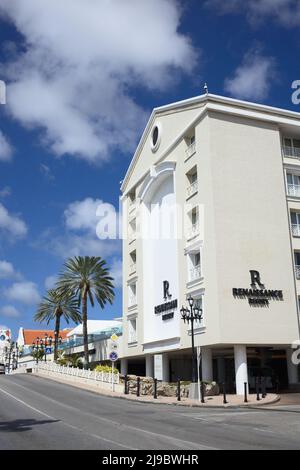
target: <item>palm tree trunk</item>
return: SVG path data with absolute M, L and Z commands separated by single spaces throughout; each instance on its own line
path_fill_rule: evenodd
M 55 331 L 54 352 L 54 361 L 56 361 L 58 357 L 58 346 L 60 327 L 60 317 L 61 315 L 57 310 L 56 315 L 55 327 Z
M 83 293 L 82 300 L 82 319 L 83 333 L 84 349 L 85 369 L 88 369 L 89 365 L 89 358 L 88 343 L 88 339 L 87 318 L 87 293 L 86 288 Z

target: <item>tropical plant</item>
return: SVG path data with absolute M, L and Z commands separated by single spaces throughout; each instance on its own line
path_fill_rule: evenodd
M 44 349 L 40 349 L 36 350 L 33 350 L 31 354 L 34 359 L 36 359 L 37 362 L 43 360 L 45 356 L 45 352 Z
M 77 354 L 67 355 L 63 354 L 57 359 L 57 363 L 62 366 L 69 366 L 78 368 L 82 368 L 81 354 Z
M 91 306 L 94 307 L 96 299 L 102 310 L 108 301 L 111 305 L 114 298 L 114 293 L 113 278 L 111 277 L 105 261 L 100 257 L 75 257 L 68 259 L 64 266 L 64 270 L 61 273 L 57 285 L 60 292 L 64 294 L 75 295 L 78 299 L 79 306 L 81 306 L 81 317 L 83 329 L 84 351 L 84 366 L 87 370 L 89 366 L 88 339 L 87 321 L 88 317 L 88 301 L 90 301 Z
M 99 373 L 103 372 L 106 373 L 112 373 L 113 370 L 114 372 L 114 374 L 118 374 L 119 372 L 117 368 L 116 367 L 112 368 L 111 366 L 107 365 L 98 365 L 94 368 L 94 372 L 95 371 Z
M 34 318 L 35 321 L 51 323 L 49 322 L 55 319 L 54 342 L 54 360 L 57 360 L 58 354 L 58 343 L 61 319 L 63 318 L 69 325 L 70 320 L 76 324 L 81 323 L 81 317 L 78 304 L 78 301 L 74 294 L 64 292 L 63 293 L 57 289 L 50 289 L 39 304 L 37 312 Z

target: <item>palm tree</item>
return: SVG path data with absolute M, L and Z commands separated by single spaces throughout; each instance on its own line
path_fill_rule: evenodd
M 81 317 L 78 305 L 78 301 L 75 296 L 69 293 L 63 293 L 56 289 L 50 289 L 47 294 L 40 303 L 36 314 L 33 320 L 41 322 L 46 321 L 48 325 L 51 320 L 55 320 L 55 330 L 54 353 L 54 360 L 57 360 L 58 354 L 58 341 L 60 328 L 60 324 L 62 317 L 68 324 L 71 320 L 77 324 L 81 322 Z
M 69 258 L 64 266 L 65 269 L 61 272 L 59 280 L 57 284 L 58 288 L 62 293 L 75 294 L 81 307 L 82 311 L 81 317 L 83 328 L 84 350 L 85 368 L 88 368 L 89 363 L 88 342 L 87 320 L 88 314 L 88 299 L 94 308 L 95 298 L 102 309 L 108 301 L 111 305 L 114 298 L 114 287 L 113 283 L 114 279 L 110 275 L 105 261 L 100 257 L 80 257 Z

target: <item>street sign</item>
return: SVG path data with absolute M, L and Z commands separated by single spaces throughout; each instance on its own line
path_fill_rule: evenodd
M 163 367 L 162 360 L 163 358 L 162 354 L 158 354 L 154 355 L 154 375 L 157 380 L 162 381 L 163 379 Z
M 110 347 L 111 350 L 113 351 L 117 351 L 118 349 L 118 344 L 116 343 L 112 343 Z
M 118 354 L 114 351 L 113 351 L 109 354 L 109 358 L 112 362 L 116 362 L 118 359 Z
M 110 339 L 114 342 L 116 342 L 118 340 L 118 336 L 114 333 L 111 337 Z

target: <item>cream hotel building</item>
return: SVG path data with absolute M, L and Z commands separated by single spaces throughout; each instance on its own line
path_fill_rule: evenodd
M 187 306 L 187 296 L 192 296 L 198 308 L 202 308 L 202 320 L 195 323 L 195 345 L 201 347 L 203 380 L 226 381 L 228 388 L 242 394 L 245 382 L 253 386 L 254 378 L 263 372 L 268 378 L 270 387 L 278 380 L 282 388 L 300 386 L 299 367 L 293 359 L 293 343 L 299 339 L 300 257 L 300 113 L 208 94 L 154 109 L 122 184 L 123 226 L 124 233 L 123 250 L 123 332 L 124 348 L 121 364 L 122 372 L 151 376 L 160 374 L 163 381 L 191 380 L 191 327 L 181 319 L 181 306 Z

